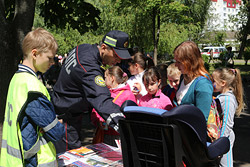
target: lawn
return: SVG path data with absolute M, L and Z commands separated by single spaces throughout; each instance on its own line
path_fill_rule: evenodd
M 247 65 L 245 65 L 245 61 L 244 60 L 240 60 L 236 59 L 235 61 L 234 59 L 234 68 L 236 68 L 240 69 L 242 77 L 245 78 L 243 77 L 248 77 L 246 78 L 250 77 L 250 65 L 249 61 Z M 212 73 L 216 67 L 217 68 L 221 66 L 221 65 L 219 61 L 215 61 L 217 62 L 211 63 L 209 65 L 209 72 Z

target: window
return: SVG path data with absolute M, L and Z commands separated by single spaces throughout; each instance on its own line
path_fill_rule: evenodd
M 228 6 L 231 6 L 231 3 L 228 3 Z
M 224 7 L 223 10 L 226 11 L 226 7 Z
M 226 13 L 224 13 L 224 17 L 226 17 Z
M 228 12 L 230 12 L 230 9 L 228 7 Z

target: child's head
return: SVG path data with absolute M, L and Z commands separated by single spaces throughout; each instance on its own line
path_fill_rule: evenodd
M 149 62 L 150 60 L 148 59 L 151 59 L 140 52 L 138 52 L 134 54 L 131 58 L 129 62 L 128 61 L 129 66 L 128 70 L 130 71 L 131 75 L 135 75 L 138 74 L 143 71 L 147 68 L 149 67 Z
M 156 66 L 161 76 L 161 85 L 162 87 L 167 85 L 167 69 L 168 65 L 166 64 L 159 64 Z
M 239 69 L 225 68 L 217 68 L 212 74 L 213 80 L 214 92 L 217 92 L 224 93 L 230 90 L 232 90 L 237 100 L 238 104 L 238 108 L 236 112 L 236 115 L 239 115 L 241 111 L 244 107 L 243 94 L 242 80 L 241 79 L 240 71 Z
M 54 57 L 56 53 L 58 46 L 56 41 L 52 34 L 45 30 L 41 28 L 38 28 L 28 33 L 25 37 L 22 44 L 23 58 L 23 60 L 29 59 L 30 60 L 34 60 L 33 63 L 34 68 L 35 72 L 38 71 L 42 72 L 42 73 L 46 72 L 49 67 L 54 63 Z
M 178 68 L 179 67 L 176 67 L 175 63 L 173 63 L 169 65 L 167 69 L 167 77 L 170 85 L 176 90 L 178 89 L 179 84 L 180 80 L 181 72 Z
M 118 86 L 118 85 L 126 82 L 128 78 L 127 74 L 123 72 L 123 70 L 118 66 L 114 66 L 109 68 L 105 71 L 105 83 L 108 88 L 114 88 Z
M 146 70 L 144 74 L 142 79 L 146 89 L 148 93 L 153 95 L 157 93 L 158 90 L 160 85 L 161 85 L 161 78 L 160 74 L 157 69 L 156 67 L 150 67 L 150 68 Z

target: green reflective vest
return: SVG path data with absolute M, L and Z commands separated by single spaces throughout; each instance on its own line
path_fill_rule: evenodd
M 31 148 L 30 150 L 24 151 L 23 148 L 23 143 L 21 135 L 21 132 L 19 124 L 17 120 L 19 115 L 23 112 L 22 108 L 24 105 L 28 97 L 28 92 L 38 92 L 44 95 L 50 100 L 49 94 L 45 86 L 38 80 L 36 76 L 26 72 L 22 72 L 20 73 L 16 73 L 13 77 L 10 83 L 7 98 L 6 104 L 5 115 L 3 126 L 2 145 L 1 149 L 0 162 L 0 166 L 9 167 L 15 167 L 24 166 L 24 159 L 29 158 L 36 154 L 37 156 L 37 160 L 38 166 L 50 167 L 58 166 L 56 158 L 56 151 L 54 146 L 52 142 L 48 142 L 43 138 L 43 134 L 40 132 L 41 128 L 37 127 L 38 138 L 35 144 Z

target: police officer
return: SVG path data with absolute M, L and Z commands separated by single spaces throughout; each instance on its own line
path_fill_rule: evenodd
M 58 153 L 68 150 L 81 147 L 81 142 L 80 133 L 83 113 L 91 111 L 94 107 L 98 113 L 106 120 L 107 124 L 116 130 L 118 130 L 118 120 L 124 117 L 120 110 L 120 107 L 112 102 L 112 99 L 103 79 L 106 64 L 111 66 L 121 62 L 121 59 L 130 59 L 131 57 L 128 51 L 129 38 L 127 33 L 118 30 L 114 30 L 109 32 L 103 37 L 102 42 L 98 45 L 83 44 L 76 47 L 71 51 L 69 53 L 64 65 L 63 65 L 57 81 L 54 87 L 54 91 L 52 94 L 52 100 L 57 114 L 63 119 L 67 133 L 65 138 L 60 142 L 56 143 L 56 148 Z

